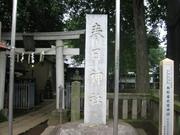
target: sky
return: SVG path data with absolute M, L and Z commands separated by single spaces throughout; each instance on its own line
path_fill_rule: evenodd
M 167 32 L 166 25 L 164 21 L 162 19 L 161 23 L 159 23 L 158 22 L 157 27 L 158 25 L 157 30 L 159 34 L 160 46 L 161 47 L 166 51 L 167 45 L 167 37 L 166 39 Z M 144 5 L 148 7 L 148 0 L 144 0 Z M 150 31 L 152 27 L 151 26 L 147 26 L 148 30 Z
M 165 22 L 164 21 L 162 27 L 160 26 L 158 28 L 160 35 L 160 37 L 159 37 L 162 42 L 161 42 L 160 46 L 165 49 L 166 49 L 167 44 L 166 46 L 167 43 L 167 39 L 164 37 L 166 37 L 167 33 Z M 162 24 L 158 24 L 160 25 Z M 164 39 L 165 38 L 165 41 Z

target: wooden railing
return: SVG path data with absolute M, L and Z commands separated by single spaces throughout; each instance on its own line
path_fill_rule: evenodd
M 148 104 L 150 99 L 150 94 L 142 93 L 120 93 L 119 96 L 119 115 L 120 113 L 119 118 L 122 119 L 134 119 L 132 120 L 141 119 L 147 119 Z M 113 106 L 114 93 L 108 93 L 108 97 L 107 95 L 108 101 L 110 103 L 107 103 L 109 111 L 113 111 L 113 109 L 109 106 Z M 112 113 L 113 112 L 109 113 L 112 114 Z M 108 113 L 107 115 L 109 115 Z
M 119 93 L 119 119 L 128 120 L 146 120 L 150 121 L 156 125 L 158 129 L 159 115 L 159 96 L 154 92 L 150 92 L 148 93 Z M 174 130 L 175 134 L 173 135 L 180 135 L 180 103 L 179 101 L 175 101 L 174 108 L 174 116 L 175 114 L 174 123 Z M 113 118 L 113 109 L 114 93 L 108 93 L 107 96 L 107 119 L 109 119 Z M 81 90 L 81 92 L 79 96 L 80 99 L 81 109 L 79 109 L 79 111 L 78 116 L 83 110 L 84 94 L 82 86 L 81 87 L 79 83 L 79 86 L 75 88 L 77 88 Z M 156 92 L 157 94 L 158 90 L 156 90 Z
M 150 94 L 144 93 L 119 93 L 119 118 L 122 119 L 134 119 L 132 120 L 141 119 L 147 119 L 148 111 L 148 105 L 150 101 Z M 84 108 L 84 94 L 82 86 L 79 84 L 81 83 L 73 82 L 71 86 L 70 84 L 66 86 L 66 94 L 65 99 L 66 109 L 69 110 L 71 109 L 71 101 L 73 97 L 71 97 L 71 90 L 74 88 L 70 88 L 75 85 L 77 90 L 74 89 L 76 91 L 80 91 L 80 96 L 79 94 L 80 100 L 80 109 L 79 111 L 83 112 Z M 113 104 L 114 94 L 112 93 L 108 93 L 107 96 L 107 117 L 108 119 L 113 117 Z M 79 89 L 81 90 L 78 90 Z

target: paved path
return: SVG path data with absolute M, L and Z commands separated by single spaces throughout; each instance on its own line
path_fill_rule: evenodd
M 53 101 L 45 101 L 44 103 L 40 105 L 40 108 L 35 111 L 29 113 L 25 115 L 15 118 L 13 122 L 13 135 L 17 135 L 21 133 L 23 133 L 36 126 L 48 120 L 49 115 L 52 111 L 53 110 L 55 109 L 55 102 Z M 8 135 L 8 122 L 2 122 L 4 123 L 0 123 L 0 135 Z

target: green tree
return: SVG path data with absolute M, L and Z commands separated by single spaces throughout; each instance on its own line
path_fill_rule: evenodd
M 65 6 L 63 3 L 63 1 L 55 0 L 25 0 L 27 1 L 22 0 L 18 0 L 17 17 L 17 32 L 33 32 L 40 31 L 38 32 L 48 31 L 59 31 L 63 30 L 63 15 Z M 12 1 L 10 0 L 1 0 L 0 3 L 0 20 L 2 21 L 3 25 L 3 31 L 5 31 L 7 32 L 11 30 L 11 25 L 12 5 Z
M 109 70 L 112 70 L 114 66 L 114 43 L 115 21 L 115 17 L 114 19 L 115 11 L 114 13 L 115 7 L 115 1 L 108 0 L 106 1 L 91 0 L 90 2 L 87 0 L 73 1 L 75 0 L 70 0 L 65 2 L 66 6 L 66 14 L 70 17 L 65 21 L 66 27 L 66 29 L 69 30 L 85 29 L 86 22 L 85 17 L 86 19 L 86 14 L 107 14 L 108 16 L 108 53 L 110 57 L 108 57 L 108 60 Z M 70 44 L 72 44 L 76 47 L 80 47 L 81 49 L 81 54 L 79 58 L 79 56 L 77 57 L 81 60 L 84 59 L 85 41 L 85 37 L 83 36 L 82 35 L 81 40 L 76 41 L 78 40 L 70 41 L 69 45 Z
M 12 12 L 11 14 L 12 10 L 12 1 L 10 0 L 1 0 L 0 3 L 0 20 L 2 23 L 2 31 L 10 31 L 11 25 L 11 16 Z
M 161 22 L 162 20 L 165 21 L 166 21 L 167 17 L 167 0 L 149 0 L 147 1 L 148 3 L 148 7 L 146 7 L 146 15 L 145 13 L 148 23 L 149 21 L 149 25 L 156 25 L 156 24 Z
M 90 1 L 86 0 L 64 0 L 60 1 L 56 0 L 48 1 L 50 0 L 30 0 L 24 1 L 22 0 L 18 0 L 17 31 L 21 32 L 28 31 L 34 32 L 35 31 L 49 31 L 72 30 L 85 29 L 85 14 L 108 14 L 108 63 L 109 71 L 112 72 L 114 68 L 114 48 L 115 44 L 114 40 L 115 30 L 115 1 L 107 0 L 101 0 L 103 1 L 95 0 Z M 139 52 L 143 52 L 147 53 L 150 48 L 155 47 L 159 44 L 156 34 L 151 34 L 155 32 L 153 30 L 150 34 L 146 32 L 146 28 L 143 21 L 145 19 L 147 23 L 153 22 L 154 27 L 159 17 L 163 18 L 162 15 L 161 8 L 158 6 L 163 3 L 163 0 L 159 0 L 157 3 L 155 0 L 149 0 L 149 6 L 144 8 L 146 8 L 145 16 L 144 18 L 143 4 L 143 0 L 136 1 L 132 0 L 121 0 L 121 47 L 120 58 L 121 62 L 120 69 L 121 73 L 126 73 L 129 71 L 135 71 L 137 67 L 136 60 L 139 59 Z M 0 5 L 0 14 L 1 14 L 0 18 L 3 23 L 3 31 L 10 31 L 11 25 L 11 16 L 12 2 L 9 0 L 1 0 Z M 80 40 L 69 41 L 67 44 L 72 45 L 76 47 L 80 47 L 82 55 L 76 59 L 82 61 L 84 57 L 85 36 L 83 34 Z M 145 47 L 141 48 L 140 45 L 134 44 L 137 43 L 137 30 L 142 30 L 141 27 L 136 27 L 142 25 L 144 35 L 142 37 L 147 33 L 147 44 L 143 40 Z M 143 15 L 140 21 L 136 18 L 138 20 L 133 19 L 135 7 L 140 15 L 135 17 L 140 17 Z M 141 2 L 140 8 L 134 6 L 140 6 L 132 3 Z M 152 10 L 159 12 L 156 18 L 156 13 L 152 12 Z M 140 48 L 138 52 L 135 52 L 136 48 Z M 158 8 L 154 10 L 154 4 Z M 140 25 L 136 25 L 140 23 Z M 145 74 L 141 74 L 142 76 Z M 143 58 L 147 59 L 146 57 Z
M 70 0 L 66 3 L 67 7 L 67 14 L 69 15 L 69 19 L 66 20 L 66 28 L 69 30 L 84 29 L 85 27 L 85 15 L 88 14 L 107 14 L 108 16 L 108 68 L 110 72 L 114 70 L 114 51 L 115 43 L 114 39 L 115 35 L 115 1 L 111 1 L 109 0 L 105 1 L 101 1 L 93 0 L 90 2 L 85 0 L 83 1 L 81 0 L 79 1 Z M 135 63 L 133 59 L 135 54 L 132 50 L 134 50 L 135 45 L 134 42 L 134 30 L 133 19 L 132 21 L 133 15 L 132 4 L 128 4 L 132 1 L 130 0 L 122 0 L 121 13 L 121 66 L 121 72 L 126 72 L 129 67 L 131 68 L 129 70 L 133 68 Z M 83 56 L 84 54 L 84 46 L 85 42 L 83 41 L 74 41 L 69 44 L 73 44 L 77 47 L 78 47 L 80 46 L 82 51 L 81 52 Z M 126 63 L 131 61 L 131 65 Z M 84 37 L 82 37 L 82 40 L 84 40 Z M 80 57 L 83 58 L 84 56 Z M 84 43 L 82 44 L 79 43 Z
M 154 67 L 158 67 L 161 60 L 163 60 L 165 57 L 165 50 L 163 48 L 159 47 L 157 48 L 152 48 L 148 51 L 150 51 L 149 56 L 150 67 L 153 68 Z
M 159 39 L 158 41 L 157 35 L 153 29 L 148 33 L 146 32 L 145 21 L 144 20 L 152 16 L 146 14 L 146 18 L 144 16 L 144 8 L 143 1 L 136 1 L 137 2 L 141 2 L 141 5 L 135 5 L 135 1 L 133 5 L 133 0 L 121 0 L 121 49 L 120 64 L 121 62 L 120 69 L 121 73 L 126 73 L 129 71 L 137 71 L 138 81 L 139 91 L 148 90 L 148 74 L 149 70 L 148 65 L 148 53 L 150 48 L 157 48 L 159 44 Z M 103 13 L 108 14 L 109 23 L 108 26 L 108 56 L 108 62 L 109 72 L 112 72 L 114 67 L 114 37 L 115 27 L 114 23 L 115 13 L 114 1 L 100 1 L 94 0 L 90 2 L 86 1 L 76 1 L 70 0 L 67 2 L 67 6 L 69 18 L 65 21 L 68 30 L 80 29 L 85 28 L 85 13 L 92 14 L 97 13 L 101 14 Z M 134 14 L 136 18 L 133 20 L 133 6 L 135 10 L 136 9 Z M 146 9 L 146 13 L 150 13 L 149 9 Z M 83 42 L 82 50 L 84 50 L 84 42 Z M 138 36 L 141 31 L 143 33 Z M 79 43 L 75 44 L 79 47 Z M 146 33 L 149 35 L 146 38 Z M 141 14 L 135 14 L 139 12 Z M 80 42 L 76 41 L 74 42 Z M 136 30 L 135 28 L 136 25 Z M 136 37 L 135 35 L 136 32 Z M 135 43 L 136 40 L 136 45 Z M 135 20 L 135 24 L 134 21 Z

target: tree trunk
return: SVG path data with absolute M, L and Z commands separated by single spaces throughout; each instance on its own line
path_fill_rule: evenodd
M 136 37 L 136 88 L 137 92 L 147 92 L 149 89 L 149 74 L 148 57 L 147 47 L 146 38 L 145 24 L 144 9 L 144 5 L 143 0 L 133 0 L 133 7 L 134 21 Z
M 168 32 L 167 39 L 167 57 L 174 60 L 174 83 L 175 93 L 180 95 L 180 51 L 180 36 L 179 38 L 180 32 L 180 4 L 179 0 L 174 0 L 172 1 L 168 0 L 168 3 L 167 7 L 168 11 L 167 16 L 167 34 Z

